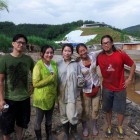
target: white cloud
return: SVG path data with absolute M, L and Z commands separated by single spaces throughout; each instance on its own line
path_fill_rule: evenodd
M 126 27 L 135 25 L 140 24 L 139 14 L 140 12 L 140 1 L 138 0 L 124 0 L 126 1 L 118 0 L 29 0 L 20 1 L 18 0 L 7 0 L 9 7 L 9 14 L 5 11 L 1 11 L 0 16 L 0 21 L 10 21 L 16 23 L 14 24 L 25 23 L 30 23 L 39 24 L 43 23 L 48 24 L 59 24 L 80 20 L 91 20 L 96 21 L 103 22 L 115 27 L 120 28 L 124 28 Z

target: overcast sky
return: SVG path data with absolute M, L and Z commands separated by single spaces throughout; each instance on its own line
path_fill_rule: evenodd
M 13 22 L 16 24 L 24 23 L 43 24 L 61 24 L 79 20 L 92 20 L 96 22 L 103 22 L 117 28 L 121 29 L 140 24 L 140 0 L 7 0 L 8 5 L 9 9 L 9 13 L 8 14 L 6 10 L 0 12 L 0 21 L 8 21 Z

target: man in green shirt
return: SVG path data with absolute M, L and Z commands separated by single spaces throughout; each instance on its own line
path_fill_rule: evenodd
M 31 57 L 24 54 L 23 52 L 25 48 L 28 41 L 26 37 L 22 34 L 18 34 L 13 37 L 13 41 L 12 43 L 13 49 L 12 53 L 8 54 L 4 56 L 0 59 L 0 111 L 2 111 L 5 104 L 9 104 L 9 108 L 8 111 L 3 113 L 0 119 L 0 125 L 3 135 L 3 139 L 6 140 L 10 140 L 10 134 L 16 130 L 17 140 L 22 140 L 23 128 L 27 129 L 30 118 L 30 109 L 31 111 L 30 104 L 30 96 L 28 92 L 28 83 L 29 85 L 28 76 L 30 71 L 32 72 L 34 65 L 34 63 Z M 16 129 L 14 129 L 15 125 L 16 122 Z

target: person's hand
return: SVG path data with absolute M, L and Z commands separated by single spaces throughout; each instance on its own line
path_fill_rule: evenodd
M 0 100 L 0 111 L 2 111 L 4 107 L 5 103 L 6 104 L 4 100 Z
M 32 84 L 30 84 L 28 90 L 29 95 L 32 95 L 33 93 L 34 88 Z
M 120 53 L 125 52 L 122 48 L 118 47 L 117 49 Z
M 51 73 L 52 79 L 53 77 L 53 82 L 55 82 L 56 76 L 56 74 L 55 73 Z
M 132 83 L 132 79 L 128 78 L 125 80 L 125 84 L 124 87 L 126 88 Z
M 56 108 L 58 111 L 59 107 L 59 104 L 60 103 L 56 102 L 54 108 Z

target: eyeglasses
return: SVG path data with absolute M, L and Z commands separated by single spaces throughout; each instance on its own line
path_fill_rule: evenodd
M 19 41 L 15 41 L 18 45 L 22 44 L 24 47 L 26 44 L 26 42 Z
M 103 41 L 102 46 L 109 45 L 113 42 L 107 41 L 109 42 L 104 42 Z

